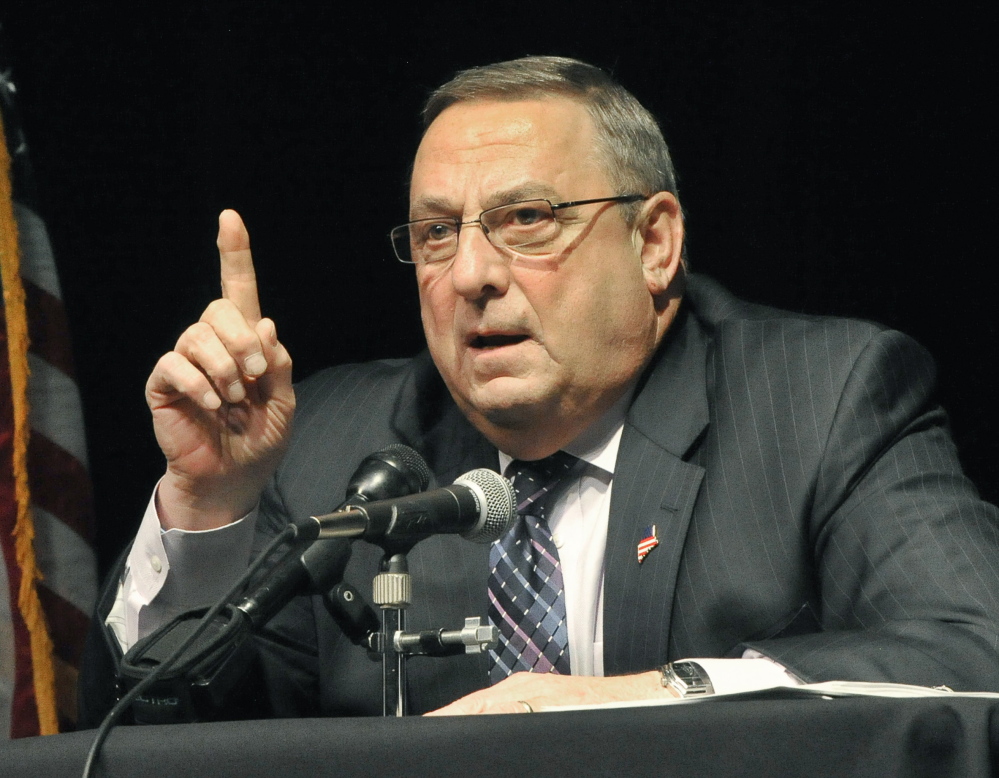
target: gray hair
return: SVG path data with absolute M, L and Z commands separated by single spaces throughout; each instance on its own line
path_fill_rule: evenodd
M 425 130 L 447 108 L 457 103 L 484 100 L 512 101 L 548 97 L 565 97 L 579 101 L 589 113 L 596 129 L 598 151 L 605 162 L 609 180 L 620 194 L 652 194 L 664 190 L 678 196 L 675 170 L 666 144 L 656 119 L 626 90 L 601 69 L 571 58 L 548 56 L 533 56 L 464 70 L 432 93 L 425 104 L 422 115 Z M 636 205 L 630 216 L 638 212 Z

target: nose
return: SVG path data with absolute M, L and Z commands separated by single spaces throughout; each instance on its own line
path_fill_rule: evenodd
M 510 282 L 508 258 L 486 238 L 483 225 L 473 222 L 465 225 L 459 232 L 457 249 L 450 267 L 452 284 L 457 294 L 469 300 L 500 296 L 506 293 Z

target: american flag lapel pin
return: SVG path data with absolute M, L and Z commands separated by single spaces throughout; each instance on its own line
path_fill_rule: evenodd
M 637 553 L 638 563 L 641 564 L 652 549 L 656 547 L 659 543 L 656 532 L 656 525 L 650 525 L 645 528 L 642 538 L 638 544 L 637 549 Z

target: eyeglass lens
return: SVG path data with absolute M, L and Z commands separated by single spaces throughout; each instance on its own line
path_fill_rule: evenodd
M 541 255 L 554 252 L 561 229 L 549 202 L 545 200 L 535 200 L 496 207 L 482 212 L 478 221 L 487 237 L 493 245 L 512 249 L 527 255 Z M 419 263 L 431 263 L 449 259 L 456 253 L 460 223 L 457 219 L 429 219 L 415 222 L 395 228 L 392 232 L 392 239 L 401 260 Z

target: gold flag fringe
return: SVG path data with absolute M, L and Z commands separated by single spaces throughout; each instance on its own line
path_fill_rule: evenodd
M 14 414 L 13 461 L 17 507 L 17 516 L 13 533 L 16 559 L 21 573 L 18 606 L 30 636 L 34 691 L 39 720 L 39 730 L 42 735 L 58 733 L 58 721 L 56 709 L 53 647 L 36 587 L 41 574 L 37 566 L 33 543 L 34 529 L 31 513 L 27 466 L 27 450 L 30 431 L 28 397 L 28 335 L 24 288 L 21 282 L 16 223 L 14 217 L 10 171 L 11 161 L 6 145 L 3 123 L 0 117 L 0 258 Z

